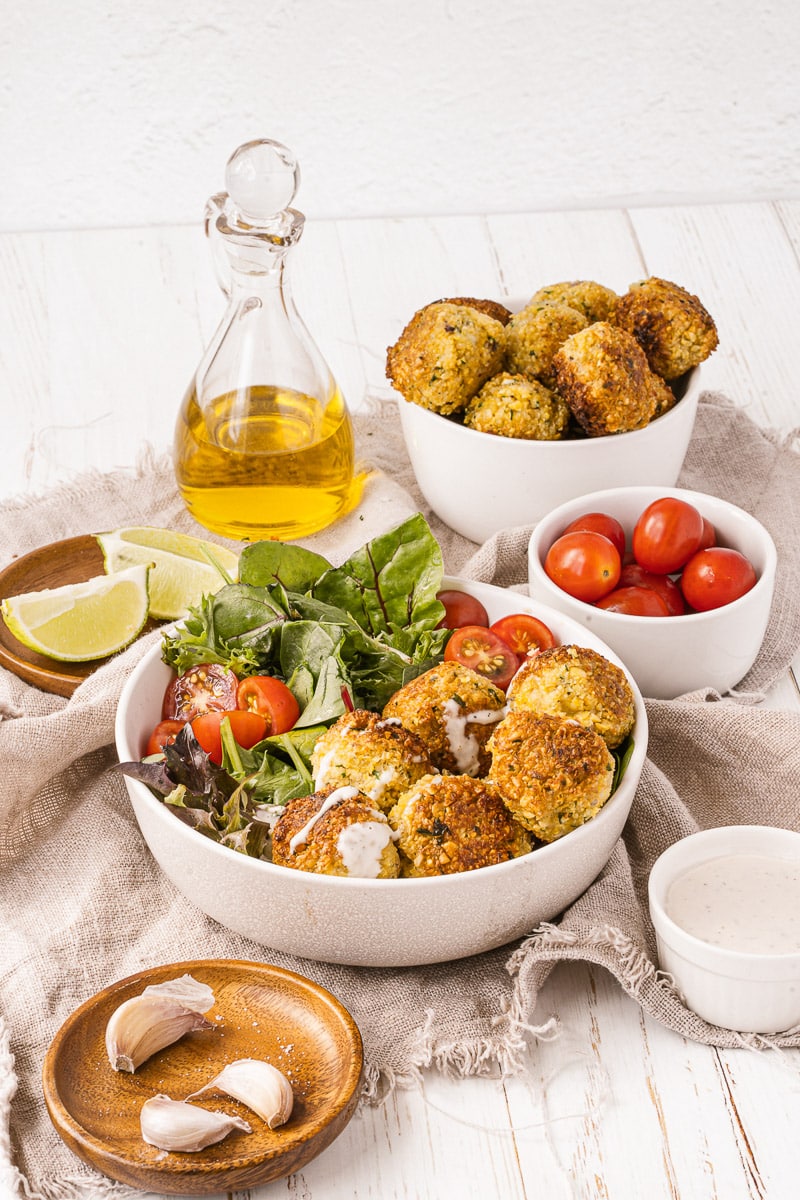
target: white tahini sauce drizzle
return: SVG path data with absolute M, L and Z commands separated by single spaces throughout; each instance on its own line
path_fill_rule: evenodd
M 334 790 L 326 797 L 319 809 L 290 840 L 289 847 L 291 853 L 295 853 L 298 847 L 306 843 L 309 834 L 322 815 L 340 801 L 353 798 L 359 794 L 357 789 L 353 787 L 342 787 Z
M 738 854 L 718 857 L 691 867 L 675 879 L 668 889 L 665 906 L 668 916 L 686 932 L 712 945 L 752 954 L 782 954 L 800 951 L 800 861 L 755 854 Z
M 342 829 L 337 840 L 337 849 L 349 876 L 364 878 L 378 878 L 380 871 L 382 854 L 386 847 L 393 839 L 393 832 L 386 820 L 375 820 L 355 822 Z
M 397 775 L 397 771 L 394 765 L 389 765 L 378 775 L 373 786 L 368 789 L 364 789 L 366 795 L 376 803 L 380 801 L 387 788 L 395 779 Z
M 330 767 L 336 753 L 334 748 L 322 756 L 312 774 L 315 785 L 318 788 L 324 787 Z
M 467 723 L 484 724 L 498 723 L 508 712 L 505 706 L 496 710 L 484 709 L 466 713 L 456 699 L 450 698 L 443 704 L 443 723 L 450 750 L 460 773 L 475 776 L 479 769 L 479 743 L 475 736 L 467 731 Z

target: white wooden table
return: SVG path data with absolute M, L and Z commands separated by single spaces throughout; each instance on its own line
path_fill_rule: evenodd
M 252 1193 L 252 1200 L 301 1195 L 306 1200 L 443 1200 L 450 1197 L 639 1200 L 788 1199 L 800 1195 L 800 1053 L 719 1051 L 687 1042 L 649 1020 L 601 969 L 567 964 L 556 969 L 543 991 L 539 1018 L 557 1011 L 564 1029 L 560 1040 L 531 1048 L 529 1073 L 507 1082 L 471 1079 L 452 1083 L 430 1075 L 421 1091 L 395 1093 L 383 1107 L 361 1110 L 338 1141 L 304 1172 Z M 800 385 L 796 369 L 800 304 L 800 207 L 794 202 L 424 219 L 364 220 L 310 224 L 293 260 L 295 292 L 299 307 L 355 410 L 367 393 L 386 396 L 385 349 L 417 306 L 444 295 L 524 296 L 546 282 L 592 277 L 619 290 L 650 273 L 673 279 L 699 294 L 719 324 L 720 348 L 704 368 L 706 386 L 722 390 L 760 423 L 787 430 L 800 425 Z M 0 236 L 0 381 L 5 445 L 1 493 L 34 495 L 89 468 L 104 470 L 133 465 L 147 442 L 159 453 L 170 447 L 174 420 L 186 384 L 223 308 L 198 220 L 198 226 Z M 800 708 L 800 659 L 767 698 L 770 706 Z

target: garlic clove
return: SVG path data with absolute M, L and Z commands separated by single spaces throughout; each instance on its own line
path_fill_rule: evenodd
M 143 1140 L 157 1148 L 170 1151 L 195 1152 L 222 1140 L 235 1129 L 248 1133 L 252 1132 L 251 1126 L 240 1117 L 196 1107 L 181 1101 L 173 1100 L 162 1093 L 144 1102 L 140 1114 L 140 1127 Z
M 189 1100 L 213 1089 L 221 1091 L 245 1104 L 264 1120 L 271 1130 L 283 1124 L 289 1119 L 293 1108 L 293 1092 L 289 1080 L 276 1068 L 265 1061 L 247 1058 L 231 1062 L 209 1083 L 189 1096 Z
M 113 1070 L 133 1072 L 153 1054 L 178 1040 L 188 1032 L 211 1029 L 213 1025 L 202 1014 L 214 1005 L 213 989 L 185 974 L 177 979 L 146 987 L 141 994 L 126 1001 L 115 1010 L 106 1027 L 106 1050 Z

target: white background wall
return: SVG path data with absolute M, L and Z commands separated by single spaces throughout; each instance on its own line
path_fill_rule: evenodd
M 298 204 L 310 217 L 464 213 L 616 204 L 796 196 L 800 190 L 800 18 L 795 0 L 503 0 L 141 0 L 103 4 L 96 0 L 6 0 L 0 30 L 0 230 L 80 228 L 198 221 L 207 195 L 223 186 L 225 159 L 240 142 L 261 135 L 290 144 L 301 162 L 303 181 Z

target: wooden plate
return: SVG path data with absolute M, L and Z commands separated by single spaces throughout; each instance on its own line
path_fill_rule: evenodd
M 81 535 L 41 547 L 9 564 L 0 574 L 0 598 L 7 597 L 84 581 L 104 573 L 103 553 L 92 535 Z M 69 697 L 79 684 L 108 659 L 78 663 L 65 663 L 56 661 L 27 648 L 14 637 L 0 619 L 0 664 L 27 682 L 45 691 Z M 153 628 L 152 622 L 144 628 Z
M 48 1050 L 43 1065 L 43 1090 L 48 1112 L 59 1135 L 77 1156 L 113 1180 L 154 1192 L 197 1195 L 249 1189 L 296 1172 L 328 1146 L 347 1125 L 357 1106 L 363 1064 L 362 1039 L 352 1016 L 329 992 L 300 975 L 263 963 L 228 960 L 199 960 L 166 965 L 140 972 L 104 989 L 77 1009 L 62 1026 Z M 294 1108 L 288 1123 L 273 1131 L 242 1103 L 213 1092 L 192 1102 L 244 1117 L 252 1126 L 252 1134 L 235 1131 L 217 1144 L 195 1153 L 164 1152 L 142 1141 L 138 1114 L 145 1100 L 159 1093 L 181 1100 L 213 1078 L 226 1063 L 245 1057 L 265 1059 L 285 1073 L 294 1087 Z M 153 1056 L 132 1074 L 112 1070 L 105 1049 L 105 1025 L 120 1003 L 142 992 L 145 987 L 187 974 L 212 987 L 216 1004 L 206 1015 L 218 1028 L 190 1034 Z

